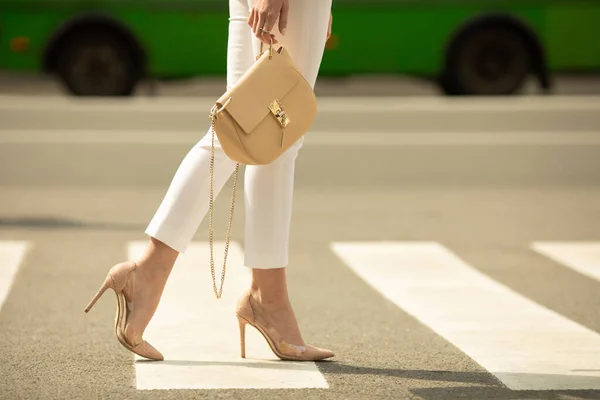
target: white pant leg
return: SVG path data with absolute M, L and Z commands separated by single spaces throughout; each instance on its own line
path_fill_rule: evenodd
M 179 167 L 163 200 L 145 232 L 150 236 L 155 238 L 181 253 L 184 253 L 205 216 L 208 211 L 209 203 L 209 167 L 212 136 L 210 129 L 190 151 L 186 156 Z M 254 55 L 251 39 L 251 33 L 246 22 L 249 12 L 246 4 L 231 0 L 230 5 L 230 20 L 228 32 L 227 71 L 227 88 L 232 87 L 235 83 L 254 62 Z M 236 163 L 227 157 L 221 147 L 215 134 L 214 194 L 216 198 L 234 170 Z M 208 110 L 206 110 L 208 120 Z
M 282 267 L 287 264 L 287 251 L 290 225 L 294 167 L 295 159 L 302 142 L 300 141 L 274 162 L 265 166 L 247 166 L 245 175 L 246 219 L 245 265 L 256 268 L 269 268 Z M 177 171 L 165 197 L 145 232 L 180 252 L 184 252 L 208 210 L 209 182 L 209 163 L 211 136 L 210 131 L 188 153 Z M 314 86 L 323 53 L 331 0 L 291 0 L 288 28 L 285 37 L 277 36 L 286 47 L 309 82 Z M 230 17 L 228 47 L 227 86 L 231 87 L 253 63 L 261 43 L 254 38 L 246 22 L 252 0 L 230 0 Z M 215 173 L 214 188 L 215 196 L 219 193 L 235 168 L 235 163 L 226 156 L 215 137 Z
M 274 268 L 283 267 L 288 264 L 288 248 L 291 219 L 295 161 L 302 142 L 302 138 L 273 163 L 259 166 L 253 165 L 245 167 L 245 200 L 246 214 L 245 237 L 245 265 L 254 268 Z M 275 32 L 280 45 L 284 45 L 307 80 L 314 87 L 323 55 L 331 7 L 331 0 L 290 0 L 290 9 L 286 34 L 283 38 L 276 28 Z M 260 47 L 260 41 L 254 37 L 253 44 L 256 53 Z M 248 0 L 251 5 L 252 0 Z

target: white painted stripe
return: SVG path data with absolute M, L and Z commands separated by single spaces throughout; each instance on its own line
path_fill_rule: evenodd
M 209 262 L 209 243 L 192 243 L 184 255 L 178 259 L 165 289 L 158 309 L 145 334 L 145 338 L 164 354 L 165 362 L 143 362 L 136 356 L 136 372 L 137 388 L 141 390 L 166 389 L 256 389 L 295 388 L 328 388 L 327 382 L 314 362 L 298 363 L 279 361 L 269 348 L 264 338 L 252 327 L 246 327 L 247 360 L 240 357 L 239 330 L 234 310 L 239 297 L 250 285 L 250 270 L 243 266 L 243 253 L 238 243 L 232 243 L 229 251 L 226 280 L 222 297 L 219 301 L 214 297 Z M 222 263 L 223 243 L 215 243 L 215 262 L 218 284 L 220 280 L 220 267 Z M 129 257 L 136 257 L 143 252 L 146 242 L 134 242 L 129 245 Z
M 0 241 L 0 311 L 5 300 L 9 293 L 18 270 L 29 247 L 29 243 L 21 241 Z
M 600 281 L 600 242 L 536 242 L 531 245 L 533 249 L 551 259 L 552 259 L 577 272 L 593 279 Z
M 318 96 L 318 112 L 366 113 L 413 112 L 417 111 L 428 112 L 460 113 L 471 112 L 478 113 L 484 111 L 497 113 L 531 111 L 541 111 L 600 110 L 600 96 L 555 96 L 541 97 L 533 96 L 503 97 L 451 98 L 438 96 L 426 97 L 422 96 L 412 97 L 334 97 Z M 36 97 L 32 96 L 0 96 L 0 111 L 19 110 L 41 110 L 118 112 L 128 113 L 135 112 L 152 112 L 183 113 L 196 112 L 204 116 L 214 104 L 216 97 L 135 97 L 123 99 L 90 99 L 59 96 Z
M 359 243 L 332 243 L 332 250 L 360 277 L 385 297 L 429 327 L 468 355 L 512 390 L 522 390 L 600 389 L 600 335 L 530 300 L 493 280 L 468 265 L 444 247 L 436 243 L 424 242 L 411 243 L 395 242 Z
M 554 146 L 575 145 L 600 145 L 600 131 L 544 132 L 527 131 L 489 132 L 417 132 L 413 133 L 401 132 L 343 132 L 311 131 L 305 137 L 304 146 L 339 146 L 341 142 L 345 146 L 499 146 L 550 145 Z M 150 145 L 193 145 L 206 133 L 199 131 L 107 130 L 0 130 L 0 144 L 127 144 Z

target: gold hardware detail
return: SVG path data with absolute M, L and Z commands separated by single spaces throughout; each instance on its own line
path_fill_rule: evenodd
M 274 100 L 269 106 L 269 109 L 271 112 L 275 117 L 279 123 L 282 128 L 285 128 L 290 123 L 290 119 L 287 115 L 285 110 L 281 104 L 278 100 Z
M 274 100 L 268 107 L 271 112 L 279 123 L 281 127 L 281 141 L 280 146 L 283 147 L 284 145 L 285 134 L 285 130 L 290 121 L 289 117 L 287 115 L 285 110 L 281 104 L 278 100 Z
M 215 123 L 217 119 L 218 115 L 218 107 L 216 103 L 212 108 L 209 115 L 211 123 Z
M 269 59 L 272 59 L 273 50 L 273 46 L 272 37 L 271 40 L 269 44 Z M 260 46 L 261 51 L 260 52 L 256 57 L 256 61 L 265 53 L 262 51 L 263 45 L 262 41 L 261 43 L 261 48 Z

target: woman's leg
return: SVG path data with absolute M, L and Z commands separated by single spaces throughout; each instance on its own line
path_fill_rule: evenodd
M 209 188 L 209 168 L 211 141 L 212 137 L 209 131 L 188 153 L 179 167 L 163 200 L 146 230 L 150 238 L 144 255 L 137 261 L 138 265 L 135 278 L 135 289 L 132 294 L 135 307 L 130 315 L 126 329 L 126 336 L 134 343 L 139 342 L 144 330 L 155 312 L 167 280 L 179 253 L 184 253 L 208 210 Z M 245 0 L 230 0 L 230 18 L 228 40 L 227 88 L 232 87 L 254 61 L 252 44 L 246 20 L 249 11 Z M 217 138 L 215 138 L 214 192 L 217 196 L 235 169 L 236 163 L 227 157 L 221 148 Z
M 255 300 L 262 305 L 267 325 L 275 328 L 286 342 L 301 345 L 303 341 L 288 297 L 285 268 L 288 263 L 288 245 L 291 219 L 295 162 L 303 140 L 300 140 L 272 164 L 257 166 L 247 166 L 245 173 L 245 198 L 246 214 L 245 237 L 245 265 L 253 269 L 253 276 L 251 292 Z M 285 37 L 276 31 L 276 38 L 287 49 L 304 76 L 313 87 L 316 81 L 325 45 L 331 7 L 331 0 L 290 0 L 289 19 Z M 260 42 L 254 38 L 253 42 L 254 52 L 258 53 Z M 254 0 L 247 0 L 250 6 Z

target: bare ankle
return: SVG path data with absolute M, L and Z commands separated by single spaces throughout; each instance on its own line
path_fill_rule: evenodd
M 264 306 L 271 307 L 286 307 L 290 304 L 287 292 L 284 293 L 280 292 L 274 292 L 270 290 L 262 290 L 261 288 L 253 286 L 250 290 L 253 299 L 259 303 Z
M 286 278 L 285 272 L 285 268 L 279 268 L 275 269 L 253 269 L 251 289 L 252 297 L 262 304 L 283 305 L 289 303 Z
M 167 279 L 171 272 L 179 253 L 165 244 L 151 237 L 144 253 L 136 262 L 138 267 L 149 281 L 164 281 Z
M 146 260 L 137 261 L 138 269 L 142 274 L 145 279 L 150 282 L 162 282 L 167 280 L 173 267 L 168 265 L 151 263 Z

